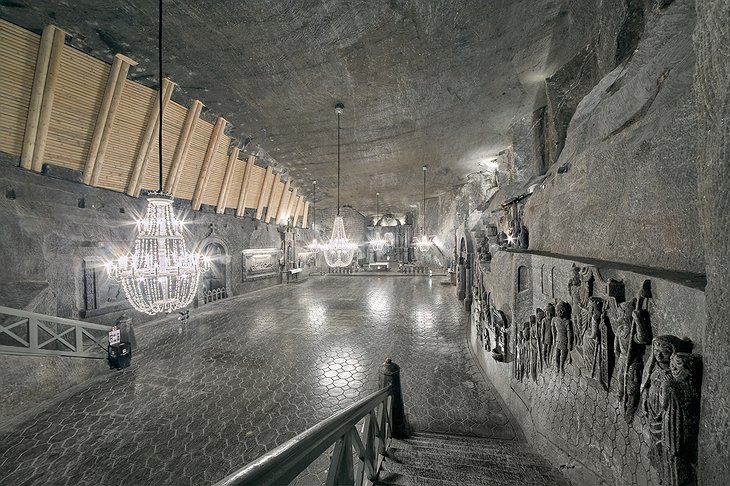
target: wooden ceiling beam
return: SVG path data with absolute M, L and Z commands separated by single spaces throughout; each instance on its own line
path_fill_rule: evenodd
M 265 201 L 264 202 L 264 197 L 267 187 L 269 187 L 270 181 L 273 176 L 273 170 L 271 166 L 266 168 L 265 176 L 262 183 L 257 206 L 256 211 L 256 219 L 260 220 L 262 215 Z
M 194 99 L 192 107 L 188 111 L 180 137 L 175 151 L 165 187 L 165 191 L 173 195 L 179 185 L 181 172 L 184 165 L 197 123 L 203 106 L 202 102 Z
M 275 191 L 280 180 L 280 175 L 278 174 L 274 174 L 274 178 L 271 185 L 271 191 L 269 195 L 267 206 L 266 215 L 266 223 L 270 223 L 273 216 L 272 212 L 273 210 L 274 199 L 275 195 Z
M 216 151 L 223 132 L 227 122 L 223 117 L 218 117 L 210 138 L 207 149 L 199 175 L 192 201 L 192 206 L 193 210 L 199 210 L 202 204 L 202 200 L 210 175 L 210 169 L 213 157 Z
M 279 223 L 285 211 L 288 204 L 288 199 L 290 192 L 289 193 L 290 184 L 290 180 L 287 180 L 283 189 L 277 210 L 275 218 L 275 222 Z
M 154 141 L 156 141 L 159 130 L 160 116 L 160 106 L 159 99 L 156 97 L 152 111 L 148 120 L 146 130 L 143 136 L 142 143 L 139 149 L 128 185 L 126 193 L 131 196 L 138 197 L 140 193 L 149 162 L 152 151 L 155 146 Z M 163 117 L 168 104 L 175 87 L 175 83 L 165 78 L 162 85 L 163 93 Z
M 238 146 L 234 146 L 231 151 L 229 157 L 220 192 L 217 204 L 216 211 L 219 214 L 224 214 L 226 207 L 226 203 L 230 189 L 233 174 L 240 150 Z
M 241 189 L 236 210 L 236 217 L 243 217 L 245 210 L 245 206 L 246 198 L 253 168 L 256 158 L 252 155 L 250 155 L 247 160 L 244 174 L 241 185 Z

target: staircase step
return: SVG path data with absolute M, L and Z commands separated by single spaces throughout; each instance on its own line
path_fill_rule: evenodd
M 442 480 L 419 477 L 409 476 L 391 472 L 381 471 L 378 480 L 374 482 L 374 486 L 453 486 L 454 482 L 450 480 L 446 481 Z
M 532 467 L 519 470 L 506 470 L 502 468 L 478 468 L 453 464 L 435 468 L 420 467 L 395 463 L 386 459 L 383 464 L 383 470 L 380 476 L 384 482 L 391 482 L 393 472 L 400 477 L 418 481 L 433 480 L 445 482 L 449 484 L 480 485 L 488 485 L 499 484 L 503 486 L 537 486 L 567 484 L 564 480 L 549 468 L 536 468 Z
M 445 453 L 480 454 L 498 454 L 500 453 L 513 456 L 518 455 L 531 454 L 530 448 L 527 444 L 520 442 L 507 441 L 473 442 L 466 441 L 463 443 L 434 441 L 423 438 L 415 437 L 391 443 L 391 447 L 395 447 L 403 450 L 426 449 L 436 450 Z
M 438 464 L 447 466 L 456 465 L 480 468 L 490 468 L 513 469 L 518 470 L 527 466 L 545 468 L 550 468 L 541 457 L 531 454 L 517 455 L 500 451 L 487 453 L 483 451 L 477 454 L 443 451 L 436 449 L 402 449 L 391 447 L 388 451 L 388 457 L 394 462 L 404 464 L 423 465 Z

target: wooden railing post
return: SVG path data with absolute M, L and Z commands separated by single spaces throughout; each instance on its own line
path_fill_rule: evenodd
M 379 385 L 381 388 L 389 385 L 393 385 L 392 400 L 391 420 L 392 428 L 392 435 L 396 438 L 406 438 L 408 433 L 400 381 L 400 367 L 388 358 L 380 368 L 380 372 Z

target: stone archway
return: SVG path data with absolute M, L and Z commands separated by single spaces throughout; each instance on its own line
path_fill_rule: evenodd
M 210 266 L 210 270 L 202 275 L 197 298 L 202 299 L 203 293 L 218 288 L 225 287 L 227 296 L 233 295 L 231 284 L 231 257 L 229 253 L 229 246 L 226 241 L 216 236 L 209 236 L 201 241 L 197 244 L 194 251 L 198 252 L 211 258 Z
M 203 248 L 203 252 L 210 260 L 210 269 L 202 276 L 203 288 L 204 291 L 209 291 L 221 288 L 227 288 L 227 255 L 224 247 L 220 243 L 214 242 L 210 242 Z
M 474 250 L 475 246 L 471 235 L 465 230 L 464 225 L 457 230 L 456 238 L 457 236 L 457 297 L 464 302 L 464 306 L 467 311 L 471 310 L 472 296 L 471 288 L 472 276 L 472 266 L 474 263 Z

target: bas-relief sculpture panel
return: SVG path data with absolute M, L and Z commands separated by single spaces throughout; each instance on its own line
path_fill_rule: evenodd
M 512 378 L 525 387 L 513 389 L 517 394 L 529 393 L 539 404 L 533 403 L 533 419 L 564 441 L 567 447 L 575 447 L 592 457 L 596 464 L 606 463 L 617 484 L 695 484 L 701 357 L 690 353 L 691 341 L 673 336 L 660 336 L 652 340 L 651 308 L 652 290 L 650 281 L 646 279 L 636 297 L 627 302 L 623 282 L 613 279 L 604 279 L 597 268 L 574 266 L 560 295 L 567 300 L 554 299 L 542 308 L 537 308 L 526 322 L 512 324 L 512 353 L 497 353 L 499 329 L 493 317 L 501 312 L 490 306 L 489 278 L 482 278 L 474 292 L 479 298 L 479 312 L 471 313 L 485 351 L 492 351 L 492 358 L 511 362 Z M 539 275 L 540 293 L 545 297 L 544 287 L 545 275 L 543 270 Z M 554 280 L 548 287 L 551 294 L 556 290 Z M 553 266 L 550 270 L 551 281 L 557 275 Z M 502 336 L 510 332 L 505 324 Z
M 276 249 L 266 249 L 260 250 L 252 249 L 242 251 L 242 280 L 245 281 L 273 277 L 279 275 L 279 251 Z

